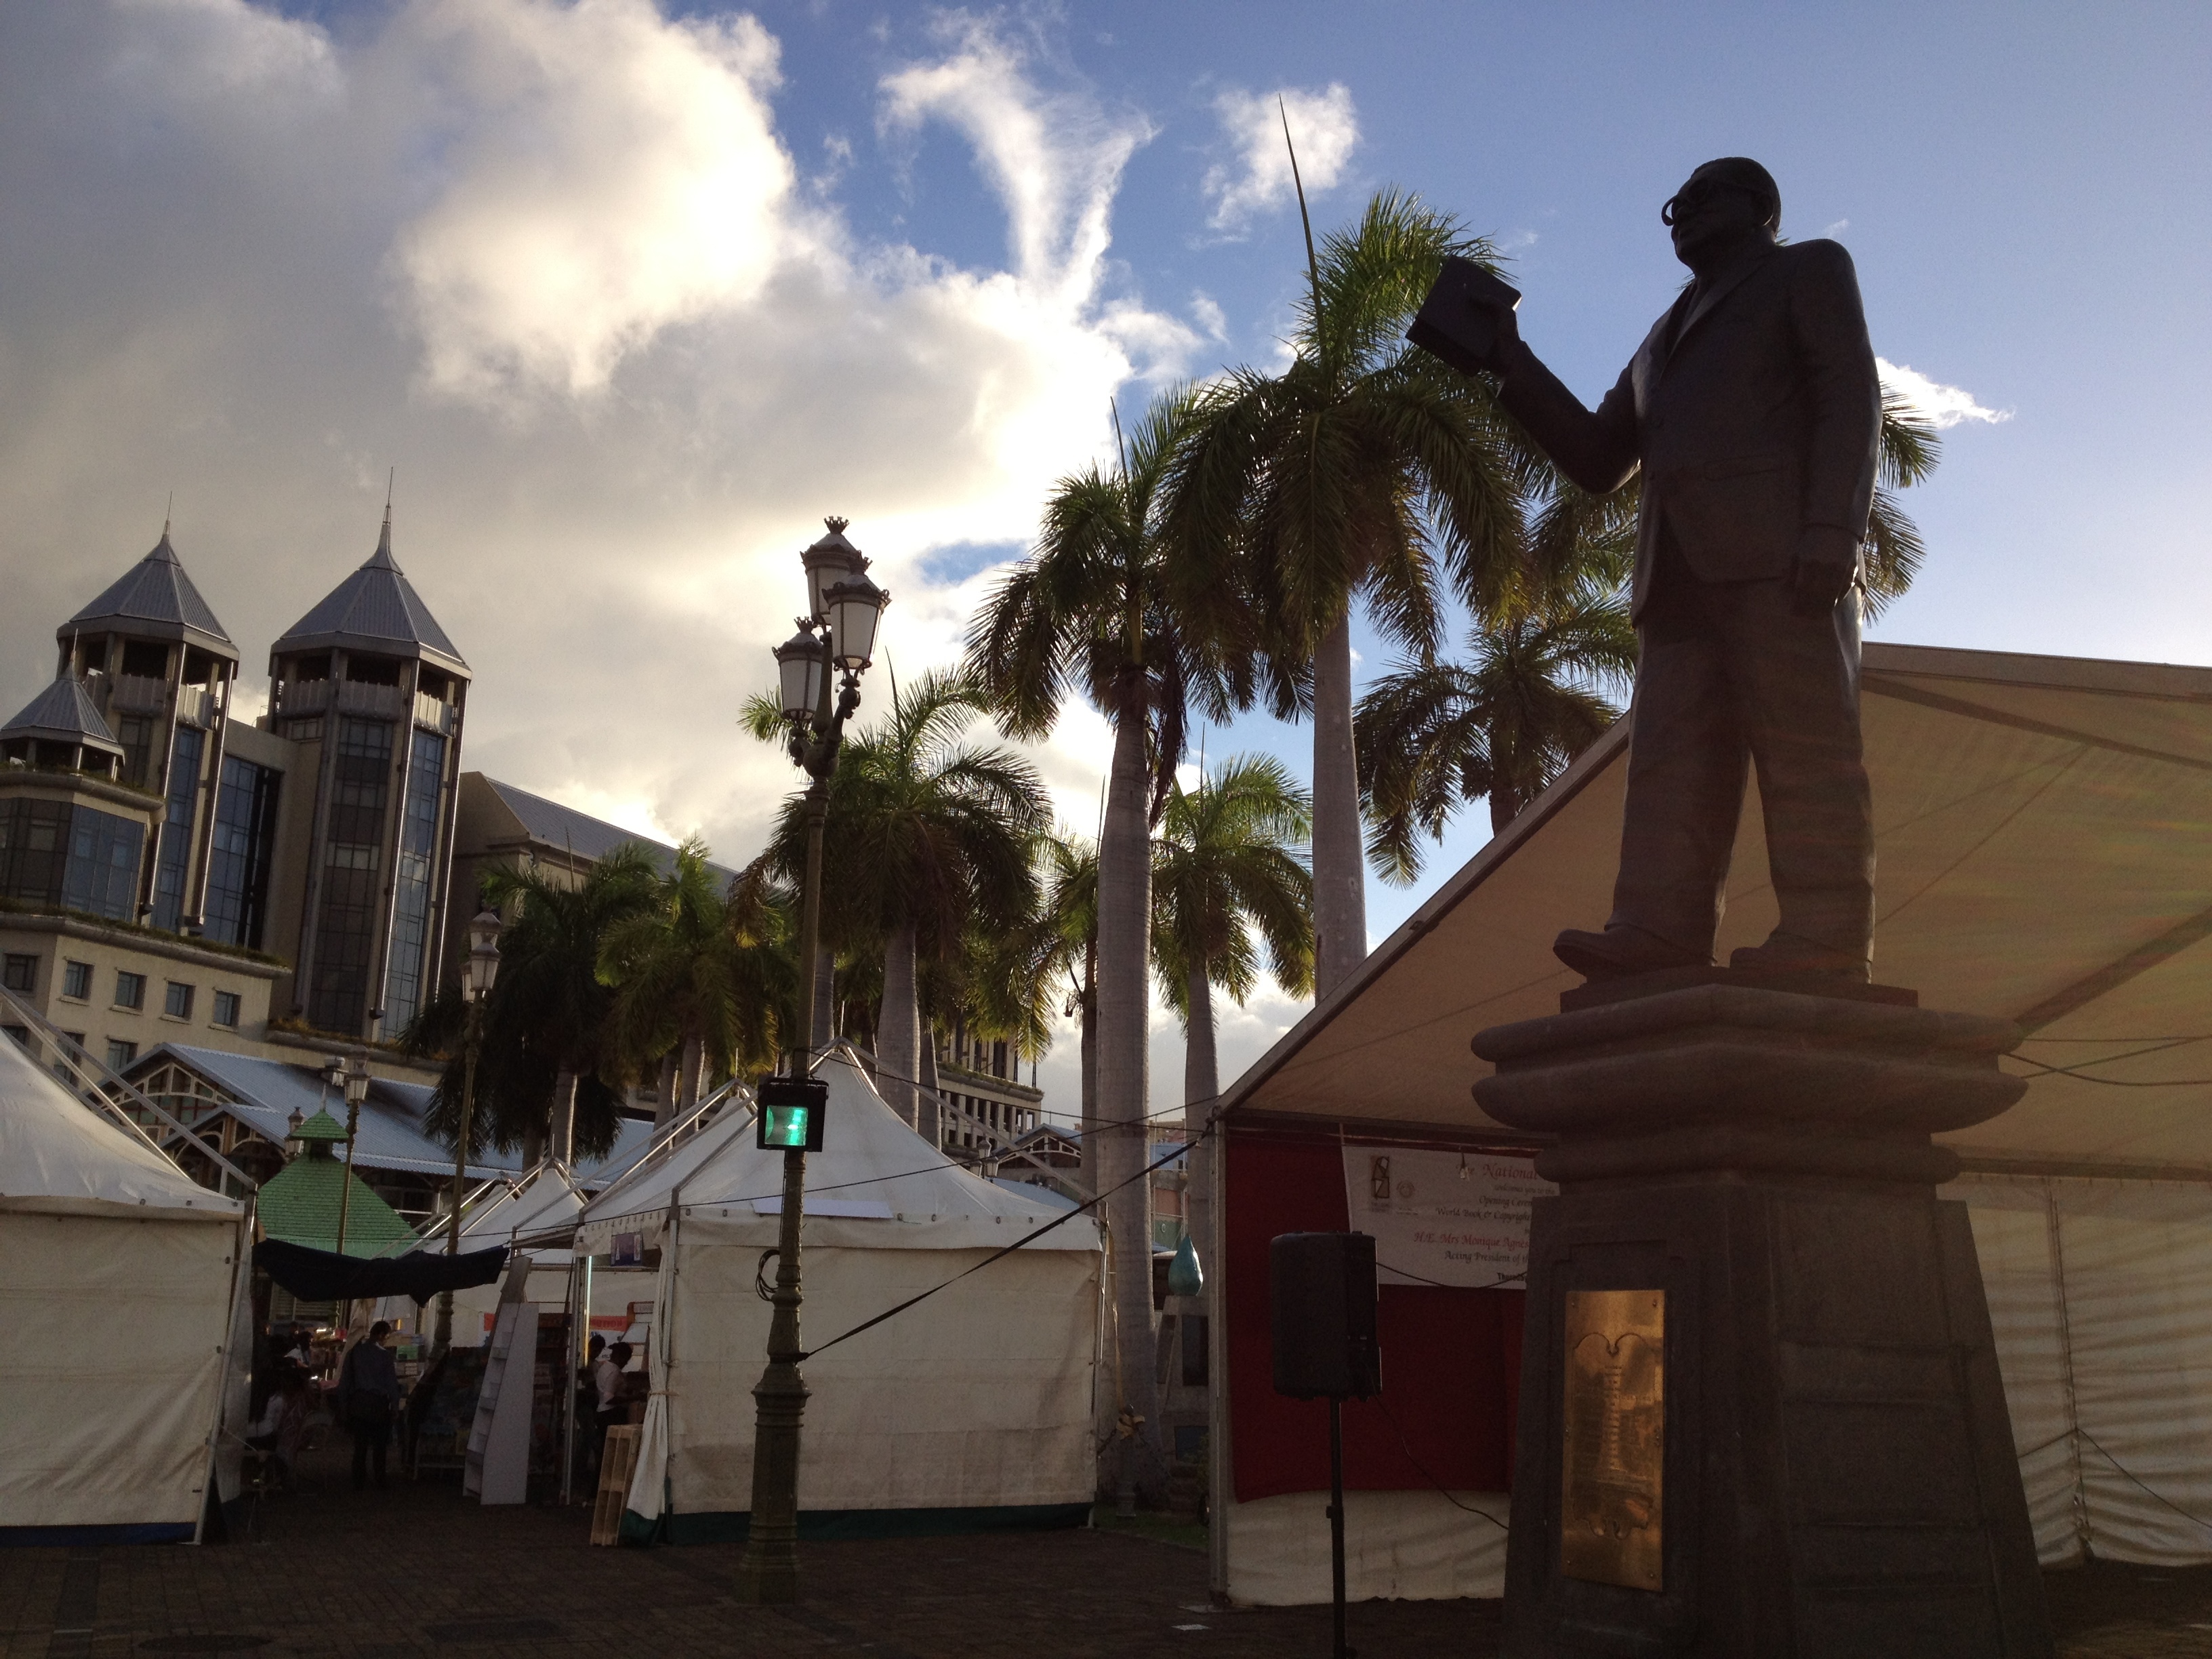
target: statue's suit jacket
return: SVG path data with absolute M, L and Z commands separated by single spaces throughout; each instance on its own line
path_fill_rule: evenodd
M 1692 574 L 1713 582 L 1789 577 L 1801 530 L 1820 525 L 1844 529 L 1856 543 L 1865 535 L 1875 482 L 1881 394 L 1852 263 L 1841 245 L 1824 240 L 1764 249 L 1682 295 L 1659 319 L 1593 416 L 1532 354 L 1523 353 L 1505 375 L 1504 403 L 1570 477 L 1586 490 L 1605 494 L 1643 468 L 1633 606 L 1640 613 L 1650 594 L 1664 526 Z

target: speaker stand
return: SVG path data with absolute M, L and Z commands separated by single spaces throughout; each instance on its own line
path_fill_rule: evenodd
M 1331 1485 L 1330 1520 L 1333 1593 L 1333 1659 L 1356 1659 L 1356 1651 L 1346 1644 L 1346 1575 L 1345 1553 L 1345 1515 L 1341 1422 L 1342 1395 L 1332 1395 L 1328 1398 Z

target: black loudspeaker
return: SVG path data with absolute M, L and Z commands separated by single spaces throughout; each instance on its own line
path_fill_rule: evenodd
M 1271 1242 L 1271 1296 L 1274 1387 L 1279 1393 L 1303 1400 L 1321 1396 L 1368 1398 L 1380 1392 L 1375 1241 L 1365 1234 L 1310 1232 L 1279 1235 Z

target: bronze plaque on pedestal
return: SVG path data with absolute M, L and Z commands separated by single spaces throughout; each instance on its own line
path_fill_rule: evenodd
M 1560 1571 L 1565 1577 L 1656 1592 L 1662 1589 L 1664 1357 L 1665 1291 L 1655 1289 L 1565 1291 Z

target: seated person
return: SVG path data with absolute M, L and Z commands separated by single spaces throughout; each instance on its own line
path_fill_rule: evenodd
M 305 1374 L 295 1366 L 284 1365 L 260 1417 L 249 1430 L 245 1438 L 250 1447 L 271 1453 L 281 1473 L 289 1477 L 307 1423 L 310 1402 Z

